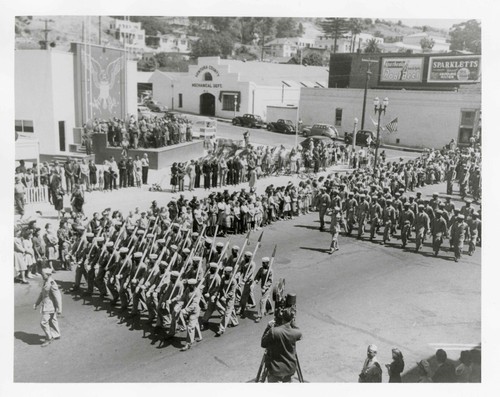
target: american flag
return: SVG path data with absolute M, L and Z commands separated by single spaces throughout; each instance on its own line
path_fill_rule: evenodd
M 385 127 L 388 131 L 389 133 L 393 133 L 397 132 L 398 128 L 398 118 L 396 117 L 395 119 L 388 123 Z

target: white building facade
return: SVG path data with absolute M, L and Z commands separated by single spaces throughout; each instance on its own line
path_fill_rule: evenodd
M 246 62 L 234 60 L 225 60 L 218 57 L 204 57 L 198 59 L 198 65 L 190 65 L 188 73 L 164 73 L 157 70 L 149 80 L 152 84 L 153 98 L 172 109 L 202 115 L 229 118 L 247 113 L 259 115 L 265 119 L 268 105 L 286 104 L 297 105 L 299 101 L 301 87 L 325 87 L 328 76 L 327 68 L 321 67 L 307 67 L 300 65 L 277 64 L 262 62 Z

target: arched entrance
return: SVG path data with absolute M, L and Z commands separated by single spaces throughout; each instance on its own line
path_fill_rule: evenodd
M 210 116 L 215 116 L 215 96 L 209 93 L 205 93 L 201 95 L 200 96 L 200 113 L 201 115 Z

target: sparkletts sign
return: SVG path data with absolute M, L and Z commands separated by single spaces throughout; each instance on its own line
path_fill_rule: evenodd
M 481 57 L 476 55 L 470 56 L 463 56 L 429 57 L 429 66 L 427 82 L 430 83 L 476 83 L 480 81 L 481 71 Z
M 382 58 L 382 61 L 380 77 L 380 82 L 422 82 L 424 59 L 423 57 L 412 57 L 408 58 L 397 57 L 393 58 Z

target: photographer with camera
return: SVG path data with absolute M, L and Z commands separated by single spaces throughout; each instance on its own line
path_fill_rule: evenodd
M 282 310 L 281 315 L 282 324 L 277 326 L 275 320 L 270 321 L 261 339 L 261 346 L 266 349 L 265 358 L 265 365 L 268 372 L 268 382 L 273 383 L 286 383 L 291 382 L 291 378 L 297 370 L 298 366 L 298 361 L 296 351 L 296 342 L 302 339 L 302 333 L 293 324 L 295 316 L 295 308 L 288 307 Z

